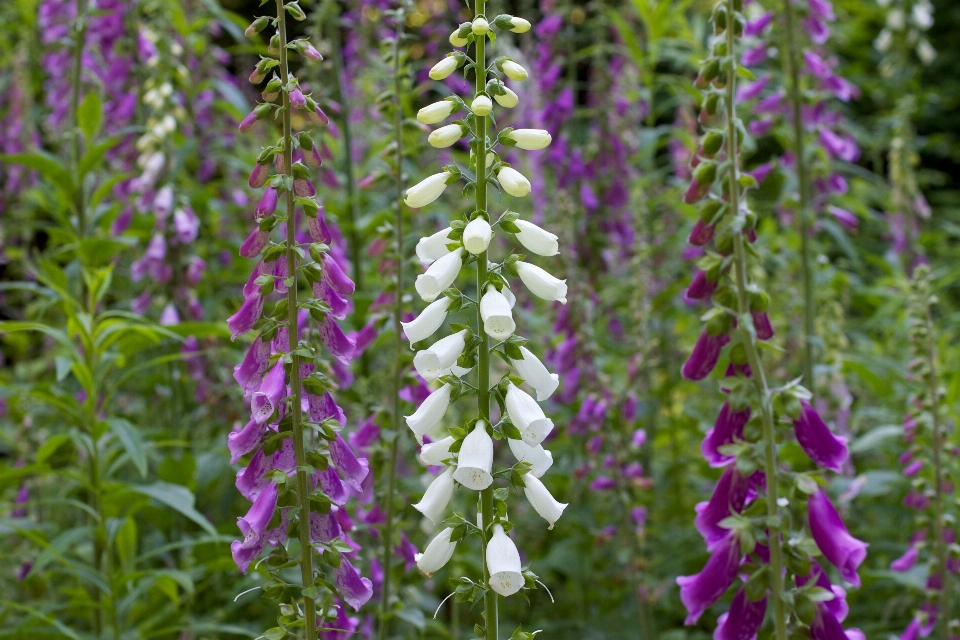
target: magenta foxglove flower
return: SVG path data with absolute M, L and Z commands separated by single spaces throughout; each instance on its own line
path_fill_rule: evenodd
M 340 566 L 333 570 L 334 576 L 334 582 L 338 593 L 346 603 L 357 611 L 372 597 L 373 589 L 371 580 L 360 576 L 359 572 L 349 561 L 346 557 L 341 556 Z
M 238 253 L 243 257 L 248 258 L 253 258 L 260 254 L 269 242 L 269 232 L 262 231 L 258 228 L 254 230 L 242 244 Z
M 706 272 L 698 270 L 683 296 L 688 301 L 700 300 L 708 298 L 713 295 L 718 285 L 717 281 L 709 279 Z
M 709 226 L 701 220 L 697 220 L 688 238 L 688 243 L 694 246 L 705 246 L 713 237 L 715 230 L 715 226 Z
M 278 361 L 264 379 L 259 389 L 252 395 L 251 402 L 252 419 L 259 424 L 265 423 L 277 408 L 287 389 L 286 384 L 286 377 L 283 362 Z
M 343 535 L 343 529 L 334 514 L 337 507 L 332 507 L 331 512 L 326 514 L 315 512 L 311 512 L 310 516 L 311 532 L 311 541 L 318 543 L 328 543 Z
M 323 344 L 330 353 L 341 362 L 348 365 L 354 355 L 356 346 L 354 341 L 344 334 L 337 322 L 327 315 L 324 320 L 318 323 L 318 334 Z
M 856 570 L 866 557 L 867 544 L 850 535 L 836 510 L 825 493 L 819 490 L 808 499 L 808 514 L 812 536 L 826 559 L 836 566 L 844 580 L 856 586 L 860 586 L 860 580 Z
M 233 339 L 242 334 L 250 331 L 260 318 L 263 308 L 263 299 L 258 293 L 253 295 L 248 296 L 237 312 L 227 320 Z
M 774 337 L 774 330 L 766 312 L 754 311 L 751 314 L 756 333 L 758 339 L 763 340 L 768 340 Z
M 724 403 L 716 420 L 714 427 L 708 431 L 701 445 L 701 452 L 712 468 L 727 465 L 735 459 L 731 456 L 725 456 L 719 452 L 719 448 L 725 445 L 733 444 L 736 440 L 742 437 L 743 429 L 751 414 L 751 409 L 748 407 L 742 411 L 738 412 L 733 411 L 728 403 Z
M 763 622 L 765 616 L 767 601 L 766 597 L 756 602 L 751 602 L 746 596 L 745 590 L 741 588 L 737 592 L 733 599 L 729 611 L 718 617 L 717 628 L 714 633 L 713 640 L 754 640 Z
M 905 572 L 910 570 L 917 562 L 919 555 L 919 550 L 915 545 L 911 544 L 903 555 L 899 558 L 891 562 L 890 569 L 897 572 Z
M 262 341 L 259 335 L 249 349 L 242 363 L 234 367 L 234 380 L 246 391 L 251 391 L 259 387 L 269 364 L 271 350 L 269 344 Z
M 328 443 L 331 464 L 342 480 L 357 492 L 361 491 L 360 485 L 369 473 L 367 459 L 358 459 L 349 446 L 338 433 L 333 440 Z
M 676 580 L 679 587 L 681 600 L 688 612 L 685 622 L 686 626 L 695 624 L 705 610 L 723 596 L 735 579 L 742 558 L 739 539 L 733 532 L 728 532 L 727 536 L 717 544 L 702 571 L 698 574 L 690 576 L 680 576 Z
M 799 418 L 794 421 L 794 428 L 797 439 L 806 454 L 817 464 L 826 468 L 839 472 L 843 463 L 849 455 L 846 443 L 846 438 L 834 435 L 820 417 L 814 408 L 807 401 L 801 401 L 801 413 Z
M 252 419 L 242 428 L 233 430 L 228 436 L 228 448 L 231 454 L 231 464 L 237 463 L 242 456 L 247 454 L 254 450 L 260 443 L 263 437 L 265 430 L 265 425 Z
M 259 219 L 273 215 L 276 210 L 279 196 L 276 188 L 269 186 L 265 190 L 263 195 L 255 210 L 255 217 Z
M 706 328 L 702 333 L 690 356 L 683 366 L 681 371 L 684 378 L 696 381 L 701 380 L 708 376 L 716 366 L 721 350 L 730 340 L 729 334 L 722 334 L 712 337 Z
M 724 471 L 709 501 L 697 504 L 695 508 L 697 515 L 695 521 L 695 526 L 704 539 L 708 551 L 712 551 L 729 536 L 730 530 L 722 527 L 718 524 L 733 513 L 740 513 L 745 505 L 748 489 L 750 485 L 750 478 L 739 473 L 734 466 L 728 466 Z

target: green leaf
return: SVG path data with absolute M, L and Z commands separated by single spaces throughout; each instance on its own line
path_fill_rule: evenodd
M 130 487 L 134 491 L 146 495 L 172 508 L 197 524 L 212 536 L 216 536 L 217 532 L 214 526 L 200 513 L 194 508 L 195 502 L 195 496 L 190 490 L 183 486 L 160 482 L 149 485 L 141 485 Z
M 93 140 L 99 130 L 102 123 L 103 116 L 102 103 L 99 93 L 94 90 L 87 94 L 82 102 L 79 106 L 77 113 L 78 123 L 85 136 L 88 143 Z
M 145 446 L 144 442 L 139 431 L 133 424 L 126 420 L 121 418 L 113 418 L 105 421 L 120 441 L 124 449 L 139 472 L 142 478 L 147 478 L 147 460 Z
M 903 428 L 899 425 L 883 425 L 872 429 L 862 436 L 856 439 L 850 446 L 851 453 L 859 454 L 867 452 L 880 447 L 888 441 L 894 439 L 899 439 L 903 434 Z
M 121 564 L 126 565 L 136 557 L 137 551 L 137 527 L 134 519 L 128 516 L 123 523 L 118 529 L 114 541 L 114 545 Z
M 36 463 L 42 464 L 52 457 L 62 446 L 71 441 L 70 435 L 65 434 L 58 434 L 51 437 L 41 446 L 36 455 Z
M 68 199 L 72 199 L 75 189 L 73 178 L 70 172 L 60 160 L 51 154 L 45 152 L 10 154 L 0 156 L 1 161 L 18 164 L 37 171 L 59 189 Z

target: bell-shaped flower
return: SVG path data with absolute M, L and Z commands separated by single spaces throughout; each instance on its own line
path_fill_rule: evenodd
M 339 293 L 332 287 L 327 279 L 323 278 L 318 282 L 313 283 L 312 287 L 315 298 L 322 300 L 330 306 L 330 315 L 339 320 L 345 319 L 352 307 L 351 302 Z
M 480 300 L 480 311 L 485 333 L 496 340 L 505 340 L 511 336 L 516 328 L 511 309 L 508 299 L 492 285 L 488 285 L 486 292 Z
M 268 368 L 271 352 L 269 343 L 264 341 L 258 336 L 249 349 L 242 363 L 234 367 L 234 380 L 246 391 L 251 391 L 259 387 Z
M 448 77 L 458 68 L 459 64 L 457 57 L 450 55 L 441 60 L 432 67 L 429 72 L 429 77 L 432 79 L 437 81 L 442 80 Z
M 451 174 L 444 172 L 430 175 L 419 183 L 407 189 L 404 201 L 406 205 L 412 208 L 421 208 L 433 202 L 441 196 L 447 187 Z
M 525 33 L 530 30 L 531 26 L 530 22 L 522 18 L 511 16 L 509 17 L 510 25 L 508 28 L 511 32 L 520 34 Z
M 462 243 L 464 248 L 472 254 L 478 255 L 487 250 L 492 238 L 492 230 L 488 221 L 481 216 L 470 221 L 464 229 L 462 237 Z
M 239 250 L 240 257 L 253 258 L 259 255 L 269 242 L 270 232 L 262 231 L 257 227 L 242 244 Z
M 514 142 L 516 147 L 525 150 L 540 150 L 549 146 L 552 141 L 552 137 L 549 132 L 539 129 L 515 129 L 505 136 Z
M 351 338 L 344 334 L 342 330 L 334 319 L 329 314 L 325 316 L 324 320 L 318 323 L 318 334 L 323 344 L 330 353 L 343 364 L 349 364 L 353 357 L 356 349 L 355 341 Z
M 349 561 L 346 556 L 341 556 L 339 567 L 333 569 L 333 581 L 338 595 L 355 610 L 359 610 L 372 597 L 373 591 L 372 580 L 360 576 L 359 572 Z
M 860 586 L 860 580 L 856 570 L 866 557 L 868 545 L 850 535 L 839 515 L 826 494 L 822 491 L 818 491 L 808 499 L 808 513 L 811 535 L 826 559 L 836 566 L 844 580 L 856 586 Z
M 708 551 L 712 551 L 728 534 L 729 530 L 720 526 L 720 522 L 734 513 L 740 513 L 744 507 L 750 482 L 750 478 L 739 473 L 734 466 L 729 466 L 724 471 L 709 501 L 698 503 L 695 508 L 697 514 L 695 520 L 695 526 L 704 539 Z
M 743 436 L 743 429 L 750 417 L 751 413 L 750 406 L 739 412 L 734 412 L 726 401 L 720 411 L 713 427 L 707 433 L 701 445 L 701 450 L 704 457 L 712 467 L 722 467 L 735 460 L 734 456 L 724 455 L 719 451 L 720 447 L 733 444 Z
M 326 496 L 336 505 L 344 505 L 351 495 L 348 490 L 332 467 L 328 467 L 325 471 L 319 471 L 314 474 L 313 479 L 315 485 L 320 486 Z
M 458 466 L 452 477 L 462 485 L 470 489 L 478 491 L 485 489 L 492 484 L 492 476 L 493 446 L 492 439 L 486 429 L 486 424 L 483 420 L 479 420 L 472 431 L 465 437 L 462 443 L 458 458 Z
M 507 60 L 503 62 L 501 67 L 505 75 L 512 80 L 517 81 L 522 81 L 528 78 L 528 73 L 526 69 L 512 60 Z
M 451 559 L 456 547 L 457 543 L 451 540 L 453 529 L 447 527 L 437 535 L 428 545 L 422 554 L 418 553 L 414 556 L 417 567 L 426 577 L 431 577 L 434 573 L 442 568 Z
M 745 590 L 741 588 L 736 593 L 728 611 L 719 617 L 713 640 L 754 640 L 763 623 L 766 611 L 766 596 L 755 602 L 750 601 L 746 596 Z
M 736 578 L 741 560 L 741 555 L 739 537 L 731 531 L 715 548 L 700 574 L 679 577 L 675 580 L 680 588 L 680 598 L 688 612 L 685 622 L 686 626 L 695 624 L 703 612 L 723 596 Z
M 310 517 L 310 538 L 312 542 L 319 543 L 329 543 L 339 537 L 343 534 L 343 530 L 334 514 L 336 507 L 332 507 L 330 513 L 325 513 L 311 512 Z
M 516 261 L 515 266 L 522 281 L 533 294 L 542 299 L 550 301 L 558 301 L 566 305 L 567 284 L 565 280 L 558 279 L 543 269 L 535 265 L 521 261 Z
M 489 576 L 489 586 L 494 592 L 505 597 L 513 595 L 523 587 L 525 580 L 521 572 L 521 565 L 519 553 L 514 543 L 506 534 L 500 524 L 494 524 L 493 533 L 487 545 L 486 554 L 486 560 Z
M 537 477 L 530 473 L 523 475 L 523 479 L 525 487 L 524 492 L 527 499 L 536 512 L 549 523 L 548 529 L 552 530 L 556 522 L 561 516 L 567 504 L 560 503 L 551 495 L 549 491 Z
M 832 600 L 821 601 L 817 607 L 823 607 L 836 618 L 839 622 L 843 622 L 846 618 L 849 612 L 849 606 L 846 600 L 846 591 L 840 585 L 832 585 L 826 573 L 818 562 L 813 561 L 807 576 L 796 576 L 796 582 L 799 587 L 804 587 L 809 581 L 815 581 L 816 585 L 828 592 L 833 592 L 834 596 Z
M 559 254 L 558 236 L 545 230 L 534 224 L 518 218 L 514 223 L 521 230 L 516 235 L 517 240 L 528 250 L 535 254 L 548 257 Z
M 521 378 L 535 390 L 537 395 L 537 401 L 542 402 L 548 399 L 559 386 L 559 375 L 550 373 L 540 360 L 524 346 L 519 347 L 523 360 L 511 360 Z M 509 291 L 505 287 L 504 291 Z
M 416 247 L 416 252 L 419 260 L 425 264 L 430 264 L 452 252 L 446 246 L 453 241 L 448 237 L 452 229 L 448 227 L 428 237 L 421 238 Z
M 361 484 L 369 472 L 367 459 L 358 459 L 341 435 L 337 432 L 334 439 L 328 443 L 328 448 L 331 466 L 338 472 L 339 477 L 357 493 L 362 492 Z
M 337 291 L 340 295 L 348 296 L 354 293 L 356 286 L 352 279 L 345 273 L 339 263 L 330 254 L 324 253 L 321 258 L 323 279 L 327 281 L 333 289 Z
M 405 417 L 407 425 L 413 432 L 419 444 L 423 443 L 423 436 L 439 424 L 449 406 L 452 389 L 451 385 L 445 384 L 427 397 L 413 414 Z
M 497 178 L 504 191 L 510 195 L 516 197 L 525 197 L 531 192 L 531 184 L 522 174 L 511 167 L 502 167 L 497 174 Z
M 503 86 L 505 93 L 501 95 L 494 94 L 494 99 L 501 107 L 508 108 L 514 108 L 519 102 L 519 98 L 517 94 L 507 87 Z
M 262 440 L 265 430 L 265 425 L 252 419 L 242 428 L 233 430 L 228 436 L 228 449 L 231 454 L 231 464 L 237 463 L 241 457 L 257 448 Z
M 440 466 L 447 459 L 451 457 L 456 457 L 456 454 L 450 452 L 450 447 L 454 444 L 455 440 L 451 435 L 436 442 L 423 445 L 420 452 L 420 460 L 425 464 L 429 466 Z
M 434 524 L 438 524 L 442 519 L 443 514 L 453 494 L 454 486 L 454 467 L 448 467 L 445 471 L 434 479 L 424 494 L 420 502 L 413 506 Z
M 265 190 L 263 195 L 255 210 L 255 216 L 257 219 L 273 215 L 277 207 L 278 201 L 278 190 L 271 186 Z
M 431 104 L 420 109 L 417 114 L 417 120 L 423 124 L 436 124 L 442 121 L 451 115 L 456 107 L 456 103 L 450 100 L 443 100 Z
M 417 277 L 415 287 L 418 293 L 424 301 L 432 302 L 453 284 L 462 266 L 461 250 L 456 250 L 438 259 L 430 265 L 426 272 Z
M 415 320 L 405 323 L 401 323 L 404 333 L 411 344 L 424 340 L 434 334 L 443 324 L 453 299 L 443 295 L 426 307 Z
M 251 404 L 252 419 L 259 424 L 265 423 L 278 407 L 280 401 L 286 390 L 286 377 L 283 362 L 278 361 L 264 379 L 259 389 L 252 395 Z
M 704 330 L 689 357 L 683 366 L 681 372 L 683 377 L 689 380 L 699 381 L 708 376 L 716 366 L 722 347 L 730 341 L 729 335 L 724 333 L 714 336 Z
M 251 330 L 260 318 L 263 308 L 263 298 L 257 293 L 247 296 L 240 308 L 234 315 L 227 319 L 228 327 L 231 332 L 232 339 Z
M 531 447 L 539 445 L 554 428 L 552 420 L 546 418 L 541 408 L 533 398 L 513 384 L 509 384 L 505 402 L 507 412 L 512 422 L 520 432 L 524 443 Z
M 429 144 L 435 148 L 446 148 L 451 146 L 461 139 L 465 133 L 463 125 L 457 124 L 451 124 L 439 128 L 430 133 L 428 140 Z
M 911 544 L 903 555 L 899 558 L 891 562 L 890 569 L 897 572 L 905 572 L 910 570 L 917 562 L 919 555 L 919 551 L 916 545 Z
M 532 447 L 520 440 L 508 439 L 508 444 L 511 451 L 518 462 L 526 462 L 532 465 L 528 474 L 538 478 L 542 477 L 549 469 L 553 463 L 553 459 L 552 454 L 541 445 Z
M 254 501 L 244 518 L 239 518 L 237 524 L 244 538 L 242 541 L 234 541 L 231 546 L 231 551 L 235 562 L 242 572 L 246 573 L 248 567 L 263 549 L 266 538 L 267 529 L 275 511 L 278 497 L 277 488 L 274 483 L 268 483 Z
M 751 314 L 757 338 L 761 340 L 770 340 L 774 335 L 774 330 L 766 312 L 758 311 L 753 311 Z
M 690 301 L 700 300 L 708 298 L 716 291 L 718 285 L 718 281 L 708 279 L 706 271 L 698 270 L 684 294 L 685 300 Z
M 492 102 L 488 96 L 480 94 L 471 102 L 471 110 L 475 115 L 483 117 L 489 115 L 492 111 Z
M 414 357 L 414 365 L 419 375 L 427 381 L 432 381 L 444 374 L 454 365 L 462 353 L 466 343 L 466 329 L 441 339 L 436 342 L 427 349 L 419 351 Z
M 799 418 L 794 421 L 795 434 L 800 445 L 814 463 L 839 473 L 842 464 L 847 458 L 849 454 L 845 437 L 834 435 L 820 417 L 814 408 L 806 400 L 801 400 L 801 412 Z
M 322 205 L 316 216 L 307 216 L 307 224 L 309 233 L 312 239 L 316 242 L 321 242 L 329 245 L 333 243 L 333 234 L 326 222 Z

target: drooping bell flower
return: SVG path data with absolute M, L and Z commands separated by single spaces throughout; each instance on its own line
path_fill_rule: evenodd
M 531 505 L 538 514 L 548 522 L 548 529 L 552 530 L 556 522 L 561 516 L 567 504 L 558 502 L 541 481 L 531 473 L 523 475 L 524 489 L 524 493 Z
M 699 269 L 684 294 L 684 298 L 688 301 L 702 300 L 711 297 L 716 290 L 718 285 L 718 281 L 709 279 L 706 272 Z
M 253 258 L 260 254 L 269 242 L 269 232 L 261 231 L 259 227 L 254 230 L 242 244 L 239 250 L 239 254 L 243 257 L 248 258 Z
M 445 374 L 456 362 L 462 353 L 466 345 L 465 339 L 467 334 L 466 329 L 440 339 L 427 349 L 417 352 L 414 358 L 414 365 L 419 375 L 427 381 L 432 381 Z
M 567 286 L 566 280 L 561 280 L 553 276 L 543 269 L 535 265 L 520 261 L 516 261 L 515 266 L 521 279 L 526 286 L 535 296 L 548 301 L 558 301 L 566 305 Z
M 482 420 L 478 420 L 474 428 L 463 440 L 459 454 L 457 467 L 452 477 L 463 486 L 476 491 L 484 490 L 491 485 L 493 480 L 492 472 L 493 452 L 493 445 L 492 440 L 486 429 L 486 423 Z
M 412 415 L 405 417 L 405 421 L 413 432 L 419 444 L 423 444 L 423 436 L 439 424 L 450 404 L 452 389 L 450 385 L 446 384 L 432 393 L 428 397 Z
M 843 622 L 846 618 L 849 612 L 849 607 L 846 600 L 846 591 L 841 586 L 832 584 L 820 564 L 813 560 L 808 576 L 796 576 L 797 586 L 802 587 L 812 580 L 816 581 L 816 586 L 834 594 L 834 599 L 818 603 L 823 607 L 833 615 L 839 622 Z
M 751 413 L 750 406 L 738 412 L 732 410 L 729 402 L 725 402 L 720 411 L 713 427 L 707 433 L 701 445 L 701 450 L 704 457 L 712 467 L 719 467 L 727 465 L 736 458 L 732 456 L 722 454 L 719 450 L 722 446 L 733 444 L 743 436 L 743 429 L 750 417 Z
M 415 554 L 415 561 L 418 568 L 426 577 L 430 577 L 450 560 L 456 548 L 457 542 L 451 541 L 451 537 L 454 529 L 446 528 L 431 541 L 422 554 Z
M 843 463 L 847 458 L 849 454 L 846 444 L 846 438 L 832 433 L 816 411 L 807 401 L 801 399 L 801 412 L 799 418 L 794 421 L 795 434 L 800 445 L 813 462 L 828 469 L 839 472 Z
M 239 518 L 237 524 L 244 537 L 244 541 L 235 541 L 231 547 L 235 561 L 244 574 L 251 561 L 257 556 L 264 546 L 264 535 L 276 509 L 278 494 L 276 485 L 269 482 L 254 501 L 244 518 Z
M 680 576 L 676 580 L 679 587 L 681 600 L 688 612 L 685 622 L 686 626 L 695 624 L 705 610 L 721 598 L 735 580 L 741 559 L 740 540 L 732 531 L 716 545 L 701 573 L 690 576 Z
M 751 479 L 740 474 L 734 466 L 728 466 L 721 476 L 710 500 L 696 505 L 696 513 L 695 526 L 704 539 L 708 551 L 713 551 L 716 546 L 724 541 L 731 530 L 720 527 L 719 523 L 733 513 L 740 513 L 743 509 Z
M 420 502 L 412 506 L 435 524 L 439 523 L 448 504 L 453 494 L 454 484 L 453 474 L 455 469 L 449 466 L 445 472 L 434 479 L 424 494 Z
M 350 311 L 352 306 L 349 300 L 336 291 L 324 277 L 318 282 L 313 283 L 312 288 L 315 297 L 327 303 L 330 307 L 329 315 L 338 320 L 344 320 Z
M 718 335 L 711 335 L 708 328 L 703 331 L 689 358 L 684 364 L 681 372 L 684 378 L 695 381 L 703 380 L 712 372 L 716 365 L 722 348 L 730 341 L 729 335 L 723 332 Z
M 241 457 L 254 450 L 260 443 L 264 435 L 265 427 L 264 423 L 259 423 L 255 420 L 251 419 L 243 428 L 232 431 L 228 436 L 228 448 L 231 454 L 231 464 L 235 464 Z
M 345 556 L 341 556 L 339 568 L 333 569 L 335 587 L 340 597 L 355 610 L 359 610 L 373 595 L 373 586 L 371 580 L 361 576 L 359 572 L 349 561 Z
M 362 492 L 361 484 L 369 472 L 368 464 L 366 459 L 358 459 L 341 435 L 337 432 L 334 439 L 328 443 L 331 466 L 337 471 L 340 478 L 357 493 Z
M 451 435 L 439 441 L 422 445 L 420 453 L 420 459 L 426 466 L 438 466 L 442 465 L 444 460 L 452 457 L 456 457 L 458 454 L 450 452 L 450 447 L 454 444 L 455 440 Z
M 279 402 L 286 391 L 286 377 L 283 362 L 278 361 L 264 379 L 259 389 L 253 395 L 251 401 L 251 409 L 252 419 L 259 424 L 265 423 L 279 406 Z
M 495 592 L 505 597 L 513 595 L 523 587 L 525 581 L 521 572 L 521 563 L 517 547 L 504 531 L 503 527 L 496 523 L 493 527 L 493 533 L 487 545 L 486 554 L 486 562 L 489 574 L 489 586 Z
M 559 374 L 550 373 L 539 359 L 525 347 L 521 346 L 520 351 L 523 356 L 523 360 L 511 360 L 518 373 L 526 383 L 533 387 L 537 395 L 537 400 L 541 402 L 547 400 L 559 386 Z
M 701 220 L 698 219 L 690 233 L 688 239 L 688 243 L 694 246 L 704 246 L 713 238 L 715 230 L 715 226 L 708 225 Z
M 751 602 L 746 596 L 745 590 L 741 588 L 737 592 L 732 601 L 729 611 L 719 616 L 716 629 L 713 636 L 713 640 L 754 640 L 764 620 L 766 610 L 767 598 L 765 597 L 756 602 Z
M 356 347 L 355 343 L 352 339 L 345 335 L 335 320 L 328 315 L 322 321 L 318 323 L 318 334 L 321 341 L 329 352 L 338 360 L 344 364 L 349 364 L 354 355 Z
M 332 507 L 330 513 L 325 513 L 311 512 L 310 517 L 310 538 L 312 542 L 319 543 L 330 543 L 344 534 L 341 526 L 334 515 L 336 507 Z
M 329 391 L 325 391 L 322 395 L 317 395 L 305 393 L 310 420 L 316 422 L 322 422 L 328 419 L 334 419 L 342 425 L 346 423 L 346 417 L 341 407 L 338 406 Z
M 856 586 L 860 586 L 860 580 L 856 570 L 866 557 L 867 544 L 850 535 L 836 510 L 825 493 L 821 490 L 810 496 L 808 503 L 808 515 L 812 537 L 827 560 L 837 567 L 843 579 Z
M 233 339 L 251 330 L 260 318 L 263 308 L 263 299 L 258 293 L 247 297 L 237 312 L 227 320 L 228 325 Z
M 890 569 L 897 572 L 905 572 L 910 570 L 917 562 L 919 555 L 919 551 L 916 545 L 911 544 L 903 555 L 899 558 L 891 562 Z
M 270 344 L 266 343 L 258 336 L 248 351 L 242 363 L 234 368 L 234 379 L 246 392 L 259 387 L 263 379 L 264 374 L 269 366 L 270 352 Z
M 418 293 L 424 301 L 431 302 L 435 300 L 448 288 L 453 284 L 462 266 L 462 255 L 459 249 L 442 256 L 433 262 L 424 274 L 417 277 L 415 287 Z
M 324 471 L 314 473 L 313 480 L 316 485 L 321 487 L 326 496 L 336 505 L 343 505 L 349 498 L 349 493 L 346 487 L 339 477 L 336 471 L 331 466 Z
M 416 247 L 417 258 L 424 264 L 431 264 L 442 257 L 452 252 L 446 246 L 454 241 L 449 238 L 449 234 L 453 231 L 451 227 L 447 227 L 427 237 L 421 238 Z
M 412 344 L 430 337 L 442 326 L 446 318 L 448 309 L 454 300 L 446 296 L 442 296 L 427 306 L 416 319 L 410 322 L 402 323 L 403 331 L 408 340 Z
M 512 384 L 509 384 L 506 396 L 505 403 L 508 415 L 516 428 L 520 431 L 524 443 L 531 447 L 539 445 L 553 429 L 554 425 L 551 419 L 547 418 L 541 408 L 533 398 Z
M 770 340 L 775 334 L 768 315 L 765 311 L 752 311 L 751 314 L 756 333 L 758 339 L 763 340 Z
M 540 445 L 532 447 L 520 440 L 508 439 L 508 445 L 518 462 L 526 462 L 530 464 L 531 468 L 528 475 L 532 475 L 537 478 L 542 477 L 553 464 L 553 459 L 552 454 Z

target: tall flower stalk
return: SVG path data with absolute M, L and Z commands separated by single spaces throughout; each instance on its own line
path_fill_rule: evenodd
M 513 108 L 519 100 L 503 79 L 519 82 L 527 79 L 527 71 L 506 55 L 488 61 L 487 41 L 495 42 L 495 31 L 523 33 L 531 28 L 528 21 L 505 14 L 487 20 L 485 0 L 475 0 L 472 21 L 460 25 L 449 38 L 454 47 L 472 47 L 473 57 L 458 49 L 437 63 L 429 72 L 432 80 L 443 80 L 461 68 L 474 73 L 474 91 L 469 104 L 455 95 L 421 109 L 417 119 L 424 124 L 438 124 L 455 112 L 466 110 L 466 117 L 431 132 L 429 143 L 436 148 L 450 147 L 466 137 L 469 143 L 471 176 L 454 163 L 407 190 L 405 204 L 420 209 L 438 199 L 448 186 L 464 179 L 474 195 L 473 211 L 417 245 L 418 257 L 431 265 L 415 283 L 422 300 L 431 303 L 416 320 L 403 326 L 412 345 L 431 337 L 443 324 L 448 313 L 476 307 L 476 330 L 457 324 L 450 325 L 454 333 L 417 352 L 413 362 L 421 378 L 440 384 L 407 421 L 418 440 L 443 435 L 442 422 L 451 402 L 475 392 L 478 399 L 477 413 L 463 428 L 447 427 L 448 436 L 422 448 L 421 461 L 445 467 L 415 507 L 436 525 L 441 522 L 456 485 L 479 492 L 478 520 L 457 515 L 444 521 L 447 526 L 417 557 L 418 568 L 429 576 L 448 563 L 458 543 L 472 533 L 481 538 L 483 575 L 479 582 L 464 576 L 456 592 L 457 602 L 483 600 L 484 623 L 475 628 L 484 640 L 498 639 L 498 596 L 511 596 L 523 588 L 535 588 L 536 576 L 521 567 L 518 549 L 507 534 L 513 525 L 507 520 L 507 488 L 494 489 L 494 480 L 501 477 L 522 488 L 533 508 L 553 527 L 566 505 L 557 502 L 539 479 L 553 462 L 541 444 L 554 428 L 537 403 L 547 399 L 560 384 L 516 334 L 512 310 L 516 299 L 506 278 L 519 277 L 536 298 L 566 303 L 566 283 L 513 253 L 497 264 L 490 262 L 489 249 L 496 229 L 512 235 L 532 253 L 548 257 L 558 254 L 557 237 L 507 210 L 492 224 L 488 197 L 490 184 L 518 199 L 531 192 L 530 182 L 501 158 L 498 146 L 538 151 L 551 143 L 551 135 L 543 130 L 506 128 L 494 134 L 491 117 L 495 101 L 501 108 Z M 463 266 L 476 261 L 476 300 L 453 287 Z M 494 441 L 506 438 L 518 463 L 504 469 L 493 471 Z M 509 368 L 497 384 L 491 388 L 491 356 L 495 352 Z M 496 399 L 501 413 L 495 423 L 490 400 Z M 476 368 L 476 386 L 463 378 Z M 537 400 L 519 387 L 525 383 L 534 390 Z
M 701 573 L 677 578 L 683 602 L 688 611 L 687 624 L 692 624 L 743 575 L 749 576 L 735 596 L 729 613 L 718 620 L 717 638 L 753 637 L 762 625 L 768 600 L 772 601 L 774 638 L 784 640 L 799 626 L 817 640 L 833 637 L 847 611 L 833 606 L 844 590 L 831 584 L 816 558 L 820 555 L 837 567 L 844 581 L 859 585 L 856 569 L 866 556 L 866 545 L 849 535 L 828 497 L 819 486 L 817 470 L 789 473 L 778 466 L 779 422 L 792 424 L 797 441 L 814 464 L 837 471 L 848 456 L 845 440 L 832 434 L 809 403 L 812 394 L 795 381 L 776 389 L 769 387 L 759 348 L 774 335 L 766 313 L 770 300 L 755 277 L 757 214 L 750 209 L 745 193 L 757 180 L 741 172 L 740 143 L 746 127 L 737 115 L 737 79 L 741 74 L 740 39 L 745 23 L 740 0 L 725 0 L 713 7 L 714 39 L 709 57 L 703 62 L 695 85 L 705 91 L 700 120 L 705 129 L 693 166 L 693 180 L 684 200 L 689 203 L 700 203 L 700 218 L 690 236 L 693 244 L 712 247 L 699 262 L 700 278 L 713 284 L 701 299 L 712 296 L 713 307 L 701 317 L 707 325 L 682 371 L 687 379 L 702 380 L 712 372 L 726 346 L 729 363 L 721 387 L 728 395 L 713 429 L 708 433 L 701 449 L 712 466 L 726 467 L 711 499 L 697 507 L 696 525 L 712 555 Z M 718 114 L 723 114 L 722 126 L 712 125 Z M 711 192 L 716 182 L 720 196 Z

